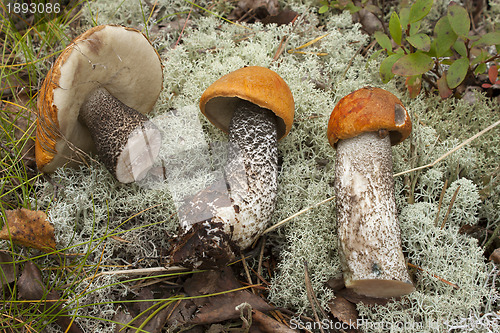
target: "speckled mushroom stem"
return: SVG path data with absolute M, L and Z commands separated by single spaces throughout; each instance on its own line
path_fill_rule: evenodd
M 142 179 L 153 164 L 158 153 L 161 143 L 161 134 L 157 127 L 144 115 L 124 104 L 115 98 L 105 88 L 100 88 L 91 93 L 80 110 L 79 120 L 86 125 L 90 132 L 101 160 L 109 171 L 122 183 L 129 183 Z
M 349 139 L 340 140 L 337 145 L 337 151 L 334 188 L 336 192 L 337 210 L 337 222 L 339 242 L 339 252 L 344 274 L 345 285 L 360 294 L 375 297 L 395 297 L 410 293 L 414 288 L 410 279 L 402 250 L 399 224 L 395 202 L 391 144 L 389 136 L 381 138 L 377 132 L 368 132 Z
M 277 144 L 277 128 L 276 117 L 273 112 L 246 101 L 241 101 L 232 118 L 229 129 L 229 144 L 228 163 L 225 170 L 231 200 L 236 214 L 234 223 L 227 223 L 226 230 L 232 230 L 232 239 L 243 249 L 249 247 L 265 228 L 274 210 L 277 190 L 278 161 Z
M 235 110 L 229 126 L 228 160 L 225 169 L 225 181 L 216 183 L 187 200 L 179 210 L 179 215 L 184 234 L 176 244 L 172 253 L 172 261 L 193 268 L 210 268 L 224 266 L 252 244 L 265 228 L 273 213 L 276 199 L 278 170 L 277 165 L 277 128 L 276 117 L 273 112 L 246 101 L 241 101 Z M 212 218 L 202 220 L 201 216 L 206 216 L 208 210 Z

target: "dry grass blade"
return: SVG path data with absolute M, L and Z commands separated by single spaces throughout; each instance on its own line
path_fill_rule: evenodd
M 393 176 L 395 177 L 408 173 L 412 172 L 431 167 L 435 165 L 456 151 L 463 147 L 492 129 L 499 125 L 500 125 L 500 120 L 499 120 L 468 139 L 463 142 L 434 161 L 426 165 L 415 168 L 398 173 L 394 174 Z
M 266 234 L 276 229 L 287 222 L 296 217 L 306 212 L 332 200 L 336 198 L 333 196 L 311 206 L 307 207 L 304 209 L 298 212 L 279 222 L 265 230 L 262 234 Z
M 500 125 L 500 120 L 495 122 L 476 134 L 441 156 L 433 162 L 426 165 L 415 168 L 398 173 L 392 175 L 395 177 L 423 169 L 431 167 L 435 165 L 450 155 L 479 137 L 483 135 L 487 132 Z M 274 230 L 286 223 L 292 219 L 316 207 L 333 200 L 335 196 L 326 199 L 313 205 L 306 208 L 298 212 L 279 222 L 265 230 L 262 234 L 265 234 Z

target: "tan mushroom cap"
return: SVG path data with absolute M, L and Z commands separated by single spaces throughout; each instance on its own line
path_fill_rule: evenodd
M 37 166 L 41 172 L 50 172 L 67 163 L 73 164 L 81 159 L 83 153 L 95 151 L 95 146 L 87 128 L 78 121 L 79 112 L 88 95 L 102 86 L 112 95 L 126 105 L 144 114 L 151 111 L 161 91 L 163 82 L 162 65 L 158 54 L 146 37 L 139 30 L 115 25 L 101 25 L 90 29 L 75 39 L 59 56 L 48 73 L 39 92 L 37 104 L 38 113 L 35 149 Z
M 234 71 L 222 77 L 213 83 L 202 95 L 200 101 L 200 108 L 202 113 L 216 126 L 227 133 L 232 116 L 239 99 L 246 100 L 274 112 L 278 120 L 278 139 L 284 138 L 289 132 L 293 123 L 294 113 L 294 100 L 291 92 L 287 84 L 278 74 L 271 70 L 263 67 L 255 66 L 249 66 Z
M 330 145 L 335 146 L 338 140 L 346 139 L 354 137 L 362 133 L 383 130 L 388 130 L 391 141 L 391 145 L 395 145 L 405 140 L 411 132 L 412 124 L 408 113 L 399 99 L 391 93 L 381 88 L 364 87 L 342 98 L 337 104 L 331 114 L 329 121 L 327 134 Z

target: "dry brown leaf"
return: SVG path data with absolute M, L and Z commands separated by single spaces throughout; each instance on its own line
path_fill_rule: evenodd
M 356 305 L 352 303 L 342 296 L 337 295 L 330 303 L 329 306 L 331 314 L 352 329 L 357 329 L 358 312 L 356 308 Z
M 125 303 L 118 310 L 112 320 L 118 323 L 115 327 L 115 332 L 126 333 L 139 332 L 133 327 L 137 328 L 143 324 L 142 330 L 153 333 L 160 333 L 164 327 L 168 315 L 172 310 L 171 306 L 165 307 L 153 316 L 151 318 L 147 318 L 153 314 L 153 311 L 158 310 L 159 304 L 165 304 L 160 301 L 155 301 L 155 294 L 159 294 L 160 290 L 153 290 L 151 286 L 148 286 L 140 291 L 135 300 L 138 302 Z M 165 293 L 156 296 L 164 299 L 172 296 Z M 124 325 L 129 325 L 132 327 L 127 327 Z
M 73 333 L 84 333 L 76 322 L 73 322 L 71 316 L 67 316 L 67 311 L 62 307 L 63 302 L 61 301 L 57 292 L 53 289 L 49 290 L 47 284 L 43 282 L 40 269 L 32 262 L 28 261 L 25 265 L 22 273 L 18 280 L 17 286 L 19 298 L 26 300 L 40 301 L 41 306 L 40 310 L 47 314 L 49 316 L 52 314 L 56 315 L 56 321 L 61 328 L 66 332 Z
M 497 264 L 500 264 L 500 248 L 496 248 L 498 249 L 494 250 L 492 254 L 490 255 L 489 260 L 490 260 Z
M 0 251 L 0 288 L 4 286 L 5 284 L 9 284 L 15 281 L 16 277 L 17 265 L 10 254 L 4 251 Z
M 47 215 L 42 211 L 34 211 L 23 208 L 15 210 L 5 210 L 6 220 L 3 227 L 0 231 L 0 239 L 6 240 L 10 240 L 21 245 L 38 249 L 47 252 L 51 252 L 55 250 L 56 245 L 55 243 L 54 228 L 51 223 L 47 220 Z

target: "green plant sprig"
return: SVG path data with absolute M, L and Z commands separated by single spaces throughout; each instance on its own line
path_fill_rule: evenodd
M 410 7 L 404 7 L 398 13 L 392 12 L 389 22 L 389 35 L 381 31 L 375 32 L 374 36 L 381 49 L 375 52 L 369 59 L 373 59 L 385 51 L 388 57 L 383 60 L 380 66 L 380 75 L 383 82 L 387 83 L 396 75 L 406 77 L 406 85 L 411 97 L 416 97 L 420 92 L 423 79 L 439 91 L 440 95 L 443 99 L 456 94 L 456 88 L 460 86 L 468 76 L 474 77 L 488 71 L 488 63 L 497 64 L 500 54 L 500 31 L 488 32 L 482 36 L 476 36 L 471 33 L 471 24 L 469 14 L 465 8 L 453 2 L 448 6 L 447 15 L 442 17 L 436 22 L 432 36 L 420 30 L 422 21 L 429 13 L 433 4 L 433 0 L 418 0 Z M 491 54 L 486 48 L 494 45 L 496 54 Z

